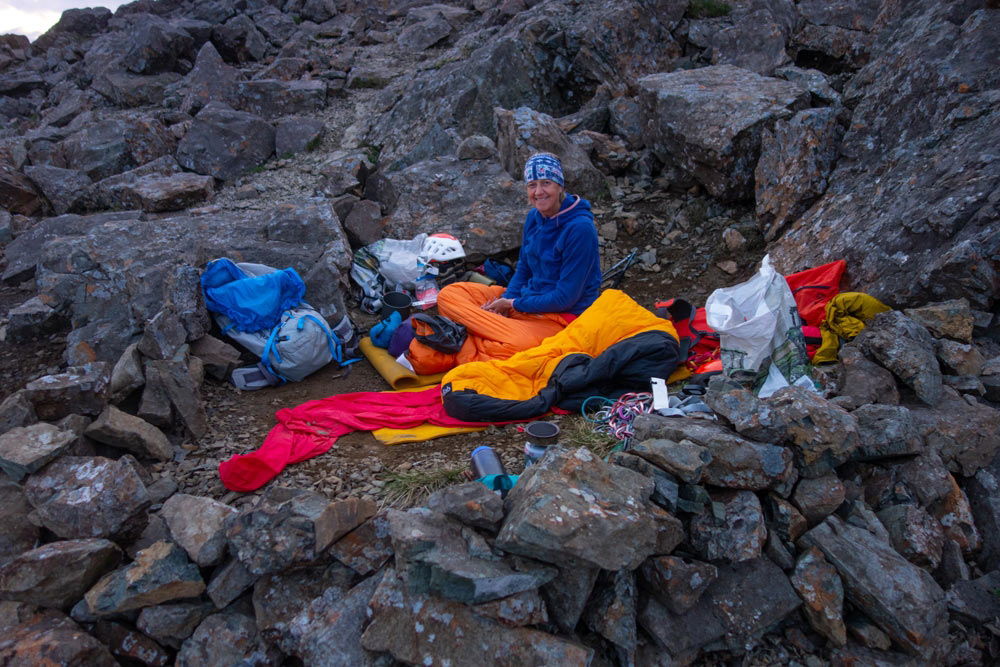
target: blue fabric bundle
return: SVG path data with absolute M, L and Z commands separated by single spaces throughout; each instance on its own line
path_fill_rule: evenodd
M 259 276 L 249 276 L 228 258 L 220 258 L 209 263 L 201 277 L 201 283 L 208 310 L 224 315 L 231 320 L 233 328 L 246 332 L 253 332 L 272 328 L 279 323 L 283 312 L 301 304 L 306 288 L 304 282 L 292 267 Z

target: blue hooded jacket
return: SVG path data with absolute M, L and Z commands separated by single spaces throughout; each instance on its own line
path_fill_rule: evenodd
M 527 214 L 522 233 L 522 244 L 516 271 L 504 294 L 505 298 L 512 298 L 514 309 L 526 313 L 565 313 L 580 314 L 595 301 L 600 292 L 601 274 L 597 232 L 589 201 L 574 195 L 567 195 L 563 200 L 558 215 L 547 219 L 535 208 Z

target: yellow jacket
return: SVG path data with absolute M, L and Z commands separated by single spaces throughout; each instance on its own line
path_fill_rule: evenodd
M 844 292 L 836 296 L 827 303 L 825 309 L 825 320 L 821 323 L 822 343 L 812 360 L 813 364 L 837 362 L 840 337 L 850 341 L 861 332 L 867 323 L 879 313 L 891 310 L 891 308 L 872 296 L 858 292 Z

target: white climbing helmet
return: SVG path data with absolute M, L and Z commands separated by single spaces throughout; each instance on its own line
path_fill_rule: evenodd
M 425 240 L 422 249 L 422 254 L 429 261 L 433 261 L 444 262 L 462 258 L 466 256 L 461 243 L 457 238 L 449 234 L 443 233 L 429 235 Z

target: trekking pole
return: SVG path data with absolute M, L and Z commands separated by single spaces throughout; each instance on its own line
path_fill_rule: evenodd
M 638 257 L 638 248 L 633 248 L 631 252 L 624 258 L 615 264 L 604 273 L 602 283 L 611 287 L 617 289 L 623 280 L 628 269 L 634 264 Z

